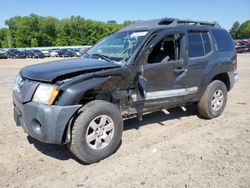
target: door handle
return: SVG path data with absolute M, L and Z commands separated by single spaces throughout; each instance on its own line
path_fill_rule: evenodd
M 175 69 L 174 70 L 175 73 L 180 73 L 186 71 L 186 68 L 181 67 L 179 67 Z

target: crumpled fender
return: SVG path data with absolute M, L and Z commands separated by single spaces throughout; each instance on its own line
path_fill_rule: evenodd
M 64 106 L 65 105 L 71 105 L 78 104 L 82 97 L 88 90 L 96 88 L 100 86 L 106 82 L 109 78 L 107 77 L 96 77 L 80 82 L 69 87 L 64 91 L 63 92 L 57 104 L 58 105 Z

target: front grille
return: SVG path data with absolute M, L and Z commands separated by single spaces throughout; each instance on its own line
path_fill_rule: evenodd
M 26 79 L 23 78 L 19 76 L 20 78 L 17 77 L 14 84 L 13 91 L 13 97 L 15 97 L 17 101 L 21 102 L 19 103 L 24 103 L 28 102 L 32 100 L 32 97 L 36 89 L 39 84 L 39 82 L 33 81 Z

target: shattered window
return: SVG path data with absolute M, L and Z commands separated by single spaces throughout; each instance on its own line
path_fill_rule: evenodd
M 125 61 L 126 62 L 131 56 L 134 52 L 138 46 L 142 42 L 146 35 L 147 35 L 148 31 L 126 31 L 124 32 L 119 32 L 112 35 L 104 39 L 100 42 L 98 43 L 92 48 L 88 51 L 88 55 L 94 57 L 95 55 L 108 57 L 111 60 L 117 62 Z
M 154 47 L 148 58 L 148 64 L 157 63 L 170 61 L 177 60 L 180 58 L 181 38 L 183 37 L 179 34 L 173 34 L 165 37 Z

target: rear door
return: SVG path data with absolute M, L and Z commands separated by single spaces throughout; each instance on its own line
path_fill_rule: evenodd
M 187 74 L 186 87 L 189 88 L 193 88 L 196 92 L 190 95 L 186 95 L 186 100 L 187 100 L 195 96 L 206 74 L 206 68 L 211 58 L 212 52 L 214 50 L 212 45 L 211 44 L 211 37 L 208 31 L 188 31 L 186 40 L 187 46 L 188 61 L 187 62 Z

